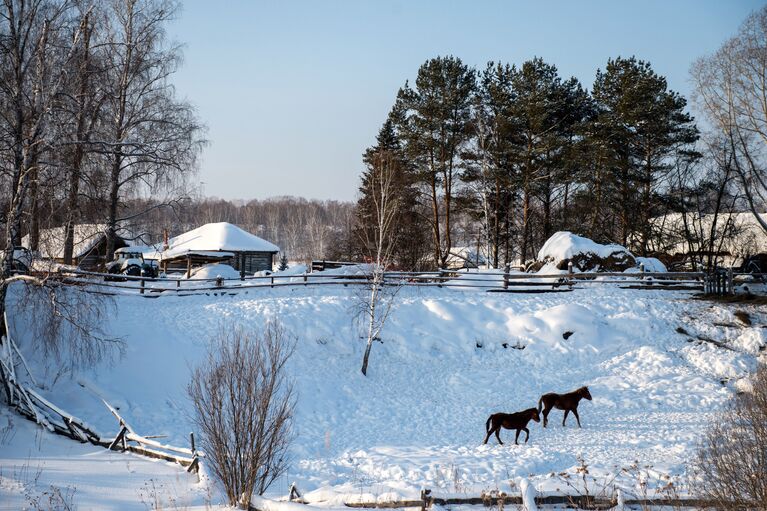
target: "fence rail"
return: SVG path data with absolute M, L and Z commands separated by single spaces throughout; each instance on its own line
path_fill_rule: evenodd
M 606 510 L 623 506 L 639 506 L 643 509 L 658 507 L 707 509 L 717 508 L 720 503 L 692 497 L 683 498 L 679 497 L 662 497 L 624 498 L 620 499 L 616 496 L 597 496 L 586 494 L 549 494 L 545 495 L 534 495 L 535 505 L 562 506 L 587 510 Z M 450 497 L 442 497 L 433 495 L 430 489 L 421 490 L 420 500 L 410 500 L 361 502 L 357 501 L 344 503 L 345 507 L 356 509 L 389 509 L 418 508 L 422 511 L 433 510 L 433 506 L 478 505 L 503 509 L 503 505 L 525 505 L 522 495 L 509 495 L 503 492 L 494 492 L 483 493 L 478 496 Z M 290 501 L 305 504 L 313 504 L 300 498 L 294 500 L 292 488 Z M 256 506 L 251 505 L 250 511 L 259 511 Z
M 531 292 L 553 292 L 595 286 L 614 285 L 634 289 L 682 290 L 709 291 L 707 274 L 700 272 L 651 272 L 619 273 L 615 272 L 589 273 L 568 272 L 544 274 L 535 274 L 511 272 L 497 273 L 471 273 L 444 270 L 427 272 L 405 272 L 393 271 L 384 273 L 384 285 L 393 286 L 459 288 L 471 288 L 488 291 Z M 89 285 L 120 292 L 133 292 L 154 297 L 159 293 L 193 294 L 203 292 L 218 292 L 268 287 L 336 285 L 368 285 L 372 279 L 370 274 L 337 275 L 320 273 L 305 273 L 293 275 L 246 276 L 233 279 L 214 278 L 198 279 L 137 277 L 82 271 L 63 271 L 56 276 L 69 284 Z M 733 272 L 727 292 L 731 293 L 735 284 L 745 276 L 767 279 L 767 274 L 745 274 Z

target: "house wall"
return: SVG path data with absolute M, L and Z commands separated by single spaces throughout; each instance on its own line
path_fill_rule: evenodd
M 107 244 L 105 235 L 88 253 L 78 257 L 73 258 L 74 262 L 80 270 L 93 271 L 99 271 L 103 270 L 106 263 L 106 248 Z M 129 245 L 121 238 L 118 237 L 115 241 L 115 249 L 126 247 Z M 57 259 L 56 261 L 63 264 L 63 259 Z
M 241 252 L 237 254 L 231 264 L 235 269 L 240 270 L 240 263 L 242 260 L 244 270 L 246 274 L 252 274 L 257 272 L 266 270 L 270 271 L 273 270 L 273 260 L 274 254 L 269 252 Z

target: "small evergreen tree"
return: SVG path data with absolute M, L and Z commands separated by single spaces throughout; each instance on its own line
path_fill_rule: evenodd
M 289 268 L 288 263 L 288 259 L 285 253 L 283 252 L 280 257 L 279 262 L 278 271 L 284 271 L 288 269 Z

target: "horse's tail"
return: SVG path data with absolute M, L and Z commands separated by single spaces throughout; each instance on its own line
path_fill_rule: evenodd
M 539 397 L 537 412 L 538 410 L 538 414 L 539 412 L 540 414 L 543 407 L 543 397 L 542 395 L 540 399 Z
M 492 419 L 492 415 L 487 419 L 486 424 L 486 432 L 490 430 L 490 427 Z

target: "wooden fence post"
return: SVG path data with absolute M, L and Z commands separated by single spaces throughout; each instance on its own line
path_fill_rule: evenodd
M 422 489 L 420 493 L 421 501 L 421 511 L 425 511 L 431 507 L 431 490 L 427 489 Z
M 144 294 L 145 290 L 145 280 L 142 278 L 140 281 L 140 294 Z
M 645 267 L 644 263 L 640 263 L 639 267 L 640 275 L 640 280 L 644 280 Z
M 727 274 L 727 294 L 731 294 L 730 295 L 734 294 L 734 283 L 733 268 L 731 265 L 728 269 Z
M 509 285 L 509 278 L 510 266 L 511 265 L 507 264 L 504 266 L 503 283 L 503 289 L 508 289 Z

